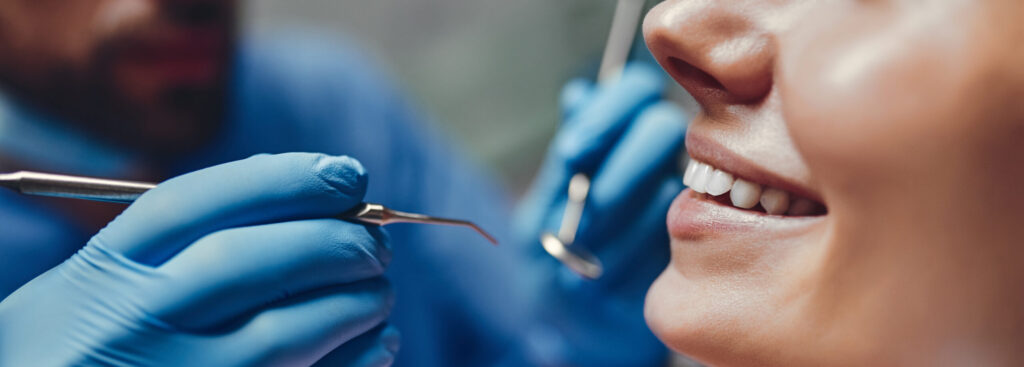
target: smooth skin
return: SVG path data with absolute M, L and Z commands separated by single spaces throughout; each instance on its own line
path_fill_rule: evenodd
M 382 229 L 332 218 L 362 201 L 368 180 L 362 166 L 352 158 L 300 153 L 262 155 L 201 170 L 169 180 L 143 195 L 72 257 L 18 289 L 0 303 L 0 366 L 108 365 L 113 366 L 165 365 L 242 366 L 309 365 L 386 366 L 392 363 L 399 344 L 397 331 L 384 323 L 393 303 L 391 291 L 382 275 L 391 258 L 391 248 Z
M 708 364 L 720 366 L 949 366 L 965 365 L 1012 366 L 1024 364 L 1024 247 L 1020 213 L 1024 212 L 1024 77 L 1024 3 L 1015 0 L 867 1 L 745 1 L 669 0 L 657 6 L 644 21 L 645 38 L 659 63 L 696 97 L 704 110 L 689 128 L 687 139 L 714 140 L 743 159 L 795 182 L 819 196 L 829 212 L 801 231 L 777 231 L 774 236 L 754 238 L 740 234 L 673 239 L 672 262 L 647 294 L 646 319 L 659 338 L 672 348 Z M 698 266 L 711 251 L 720 266 Z

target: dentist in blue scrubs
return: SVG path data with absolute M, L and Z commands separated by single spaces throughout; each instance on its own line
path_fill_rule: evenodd
M 309 37 L 235 35 L 236 5 L 231 1 L 17 0 L 0 3 L 0 166 L 0 171 L 31 170 L 164 182 L 130 206 L 0 194 L 0 366 L 140 365 L 239 366 L 664 366 L 668 353 L 643 324 L 642 305 L 647 286 L 667 263 L 667 241 L 663 219 L 670 201 L 682 188 L 676 163 L 682 146 L 684 116 L 661 98 L 664 76 L 651 65 L 631 64 L 618 82 L 599 86 L 582 79 L 567 83 L 560 101 L 565 119 L 531 190 L 514 211 L 503 191 L 430 126 L 388 78 L 350 47 Z M 581 279 L 544 253 L 537 241 L 541 232 L 558 230 L 568 178 L 577 171 L 592 175 L 593 185 L 577 241 L 605 261 L 606 274 L 596 282 Z M 468 230 L 421 225 L 367 226 L 331 218 L 365 199 L 403 210 L 470 219 L 498 235 L 503 245 L 494 248 Z

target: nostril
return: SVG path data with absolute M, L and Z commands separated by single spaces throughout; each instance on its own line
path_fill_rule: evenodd
M 725 89 L 719 81 L 709 74 L 680 59 L 671 58 L 672 67 L 676 69 L 680 77 L 692 82 L 695 87 L 719 89 Z
M 759 55 L 745 58 L 737 62 L 714 64 L 696 66 L 680 58 L 669 57 L 668 71 L 679 84 L 692 94 L 694 98 L 706 108 L 713 104 L 745 104 L 754 103 L 763 99 L 772 88 L 772 65 L 769 57 Z
M 710 74 L 679 58 L 673 57 L 669 59 L 670 68 L 669 72 L 679 83 L 683 87 L 700 103 L 706 106 L 711 99 L 725 97 L 728 93 L 724 85 L 718 80 Z
M 745 1 L 741 5 L 730 2 L 707 0 L 689 1 L 663 1 L 648 14 L 644 24 L 645 39 L 653 55 L 678 83 L 688 90 L 701 105 L 705 112 L 724 109 L 729 106 L 758 104 L 766 100 L 773 89 L 774 66 L 777 49 L 777 33 L 773 28 L 774 21 L 768 21 L 765 12 L 776 5 L 760 5 L 773 2 Z

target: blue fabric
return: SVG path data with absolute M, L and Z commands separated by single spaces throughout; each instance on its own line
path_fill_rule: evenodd
M 403 335 L 396 366 L 523 366 L 547 363 L 597 363 L 585 365 L 655 365 L 663 360 L 665 352 L 635 314 L 635 304 L 630 304 L 624 320 L 594 325 L 595 319 L 569 320 L 566 324 L 549 327 L 547 308 L 568 307 L 566 314 L 600 298 L 603 287 L 568 294 L 577 300 L 547 299 L 549 293 L 563 291 L 564 282 L 550 288 L 551 278 L 571 276 L 550 259 L 537 259 L 535 238 L 511 235 L 510 207 L 502 189 L 428 124 L 389 79 L 364 58 L 350 49 L 305 36 L 299 37 L 262 37 L 239 47 L 227 125 L 217 140 L 201 151 L 167 165 L 171 173 L 184 173 L 256 154 L 301 151 L 350 156 L 359 160 L 370 175 L 366 199 L 398 209 L 473 220 L 502 240 L 502 246 L 493 247 L 469 230 L 459 228 L 401 224 L 387 227 L 395 255 L 387 272 L 397 297 L 390 321 Z M 21 251 L 15 266 L 5 267 L 0 297 L 72 254 L 89 236 L 32 199 L 0 194 L 0 218 L 6 229 L 0 251 L 0 262 Z M 585 348 L 565 342 L 566 334 L 592 336 L 584 339 Z M 618 318 L 615 306 L 598 309 L 607 322 Z M 39 164 L 59 168 L 59 157 L 44 157 Z M 12 228 L 7 220 L 31 223 Z M 0 147 L 0 154 L 17 154 Z M 34 144 L 55 144 L 41 139 Z M 617 333 L 616 339 L 601 339 Z M 630 327 L 619 329 L 622 321 Z

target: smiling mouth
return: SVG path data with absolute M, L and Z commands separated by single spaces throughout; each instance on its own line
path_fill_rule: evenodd
M 786 216 L 819 216 L 827 214 L 826 206 L 814 200 L 796 195 L 785 190 L 773 187 L 738 177 L 732 173 L 694 159 L 690 159 L 684 172 L 683 183 L 694 191 L 699 198 L 740 209 L 769 215 Z

